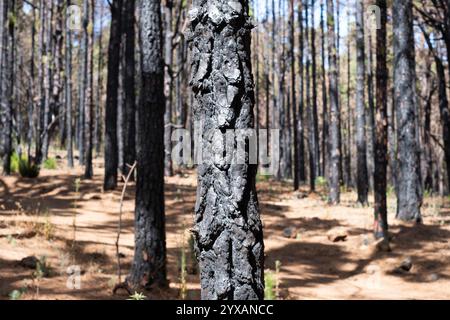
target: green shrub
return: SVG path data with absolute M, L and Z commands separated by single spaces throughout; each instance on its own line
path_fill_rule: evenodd
M 327 186 L 327 181 L 325 177 L 320 176 L 316 178 L 315 183 L 317 187 L 324 188 Z
M 270 272 L 266 272 L 264 276 L 265 282 L 264 296 L 265 300 L 275 300 L 276 294 L 275 295 L 276 279 L 275 275 L 273 272 L 269 271 Z
M 44 161 L 43 166 L 44 168 L 48 170 L 53 170 L 57 169 L 57 163 L 56 159 L 52 158 L 48 158 Z
M 14 173 L 18 173 L 19 169 L 19 155 L 15 152 L 11 155 L 10 168 L 11 172 Z
M 22 177 L 27 178 L 35 178 L 39 176 L 40 170 L 39 166 L 33 161 L 29 161 L 24 159 L 20 159 L 19 162 L 19 172 Z

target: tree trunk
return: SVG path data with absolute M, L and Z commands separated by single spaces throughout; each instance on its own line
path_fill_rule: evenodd
M 356 96 L 356 133 L 357 155 L 357 181 L 358 203 L 364 206 L 368 204 L 368 180 L 367 161 L 366 136 L 365 87 L 365 56 L 364 33 L 364 9 L 363 0 L 357 0 L 356 15 L 356 33 L 357 67 Z
M 336 42 L 335 35 L 334 7 L 333 0 L 327 0 L 327 13 L 328 35 L 329 72 L 330 109 L 329 128 L 329 189 L 330 187 L 329 203 L 336 204 L 340 203 L 340 183 L 341 179 L 340 160 L 341 156 L 340 151 L 341 142 L 340 141 L 340 111 L 338 97 L 338 78 Z
M 264 298 L 263 259 L 263 236 L 255 185 L 256 166 L 233 159 L 237 149 L 236 140 L 223 158 L 225 137 L 222 132 L 235 129 L 247 130 L 253 127 L 254 87 L 251 66 L 250 42 L 251 38 L 250 31 L 252 27 L 248 13 L 248 0 L 233 1 L 232 6 L 224 5 L 223 0 L 194 0 L 190 29 L 192 39 L 192 86 L 196 100 L 195 114 L 197 119 L 202 121 L 202 151 L 213 156 L 204 158 L 198 169 L 199 176 L 194 233 L 201 275 L 202 299 L 256 300 Z M 246 160 L 249 154 L 246 147 L 243 155 Z
M 377 0 L 377 4 L 380 8 L 380 14 L 381 20 L 380 27 L 377 31 L 376 58 L 377 62 L 376 71 L 376 121 L 375 159 L 374 182 L 375 201 L 374 214 L 374 233 L 376 238 L 382 238 L 386 243 L 389 241 L 388 236 L 387 205 L 386 198 L 387 176 L 387 87 L 388 71 L 386 61 L 387 56 L 386 47 L 386 29 L 387 13 L 386 2 L 383 0 Z
M 304 6 L 303 1 L 298 1 L 298 13 L 299 35 L 299 55 L 298 59 L 300 80 L 299 87 L 299 96 L 298 117 L 298 122 L 294 124 L 297 128 L 298 132 L 298 176 L 300 182 L 306 182 L 305 161 L 305 154 L 304 131 L 304 68 L 304 64 L 303 60 L 304 56 L 304 38 L 303 19 L 303 15 L 302 11 Z
M 141 67 L 141 93 L 138 109 L 137 177 L 136 190 L 135 225 L 135 252 L 132 267 L 127 281 L 131 287 L 137 288 L 142 286 L 147 287 L 153 284 L 162 286 L 166 284 L 166 257 L 164 199 L 164 112 L 165 108 L 164 87 L 164 61 L 162 53 L 163 44 L 161 23 L 160 0 L 141 1 L 140 9 Z
M 125 123 L 124 124 L 124 156 L 122 172 L 126 175 L 128 174 L 130 166 L 132 166 L 136 159 L 136 150 L 135 146 L 136 138 L 136 106 L 135 83 L 135 4 L 135 0 L 128 0 L 124 2 L 123 25 L 123 31 L 125 39 L 124 43 L 125 61 L 125 68 L 123 68 L 123 81 L 124 107 L 123 114 Z
M 443 137 L 444 145 L 444 151 L 447 170 L 447 180 L 450 185 L 450 113 L 447 93 L 447 89 L 444 64 L 434 48 L 429 35 L 425 31 L 424 27 L 421 27 L 427 43 L 429 48 L 433 55 L 436 67 L 436 72 L 438 80 L 438 89 L 439 103 L 440 117 L 442 128 Z
M 107 87 L 107 93 L 105 113 L 105 166 L 104 191 L 116 189 L 117 184 L 118 156 L 117 122 L 119 75 L 121 32 L 122 19 L 121 15 L 122 9 L 122 0 L 113 0 L 111 7 L 111 20 L 110 39 L 108 51 L 108 64 Z
M 0 105 L 2 132 L 1 136 L 3 163 L 3 175 L 10 175 L 10 165 L 12 150 L 12 99 L 13 83 L 11 80 L 13 76 L 12 72 L 13 64 L 13 58 L 12 41 L 14 38 L 14 23 L 10 17 L 10 12 L 14 5 L 14 1 L 7 0 L 2 2 L 0 12 L 2 16 L 1 21 L 1 36 L 0 41 L 2 42 L 0 54 L 2 57 L 0 60 L 1 65 L 0 66 L 0 83 Z
M 92 6 L 90 11 L 88 3 L 86 6 L 88 13 L 88 29 L 91 34 L 88 34 L 87 52 L 88 54 L 87 66 L 86 93 L 85 109 L 86 125 L 85 123 L 86 131 L 86 141 L 85 170 L 84 177 L 90 180 L 93 176 L 93 166 L 92 162 L 93 158 L 93 150 L 94 118 L 94 99 L 93 93 L 94 91 L 93 78 L 94 46 L 94 41 L 95 33 L 94 29 L 95 23 L 95 0 L 91 0 Z
M 328 143 L 328 94 L 326 82 L 325 56 L 325 33 L 324 10 L 324 0 L 322 0 L 321 4 L 320 13 L 321 41 L 321 57 L 322 79 L 322 117 L 323 121 L 322 128 L 322 140 L 321 145 L 322 165 L 321 172 L 322 176 L 326 176 L 326 172 L 328 157 L 328 152 L 329 152 L 327 147 Z
M 368 46 L 369 44 L 367 62 L 368 62 L 367 85 L 368 104 L 366 116 L 367 130 L 367 154 L 369 177 L 369 183 L 372 191 L 374 189 L 374 173 L 375 163 L 374 165 L 375 156 L 374 152 L 375 146 L 375 105 L 373 83 L 374 85 L 373 72 L 373 65 L 372 36 L 372 31 L 370 30 L 368 37 Z
M 415 93 L 416 78 L 415 73 L 415 64 L 412 5 L 412 0 L 394 1 L 393 12 L 394 42 L 394 74 L 395 106 L 397 110 L 397 140 L 398 150 L 397 155 L 398 163 L 397 165 L 399 178 L 398 183 L 398 195 L 397 218 L 406 221 L 410 221 L 421 222 L 422 219 L 420 210 L 422 203 L 422 192 L 420 172 L 420 150 L 418 144 L 416 133 L 418 128 L 416 123 L 417 111 Z
M 100 19 L 100 24 L 98 40 L 98 47 L 99 53 L 98 58 L 97 73 L 96 104 L 95 109 L 94 132 L 94 147 L 96 151 L 96 157 L 100 154 L 102 135 L 102 109 L 101 107 L 103 99 L 102 100 L 103 90 L 103 28 L 103 5 L 101 2 L 99 15 Z
M 67 125 L 66 123 L 67 133 L 67 152 L 68 166 L 72 168 L 74 164 L 73 159 L 73 137 L 72 130 L 73 126 L 72 119 L 72 32 L 70 28 L 70 17 L 68 13 L 66 7 L 66 44 L 65 67 L 65 89 L 66 117 Z M 67 0 L 66 5 L 69 6 L 72 0 Z
M 317 103 L 317 70 L 316 47 L 316 42 L 315 19 L 315 0 L 311 0 L 311 55 L 312 59 L 311 63 L 312 71 L 312 110 L 314 129 L 314 147 L 315 169 L 316 170 L 315 175 L 316 177 L 322 175 L 320 164 L 320 148 L 318 116 Z
M 294 0 L 289 0 L 289 41 L 290 45 L 289 50 L 291 69 L 291 100 L 293 116 L 293 120 L 294 128 L 293 126 L 294 146 L 294 190 L 298 190 L 300 186 L 298 164 L 299 166 L 299 153 L 298 142 L 299 138 L 298 127 L 298 109 L 296 99 L 296 80 L 295 57 L 294 52 L 295 44 L 295 40 L 294 36 L 295 32 L 295 17 Z
M 172 20 L 173 8 L 173 0 L 166 0 L 166 5 L 164 9 L 165 31 L 164 29 L 165 37 L 164 51 L 166 68 L 165 89 L 166 100 L 164 137 L 165 153 L 165 176 L 173 176 L 173 167 L 171 154 L 172 150 L 171 144 L 172 126 L 172 117 L 173 95 L 173 74 L 172 76 L 173 60 Z

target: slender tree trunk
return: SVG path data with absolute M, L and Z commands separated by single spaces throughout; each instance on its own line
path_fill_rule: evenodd
M 164 61 L 162 51 L 163 43 L 160 5 L 160 0 L 141 1 L 140 10 L 141 17 L 139 21 L 141 42 L 141 98 L 138 108 L 137 178 L 136 191 L 135 226 L 135 252 L 132 267 L 127 280 L 131 287 L 136 288 L 143 286 L 147 287 L 153 284 L 160 286 L 166 286 L 166 258 L 164 188 L 164 111 L 165 107 L 164 86 Z
M 98 57 L 97 74 L 97 90 L 96 95 L 97 99 L 95 109 L 94 132 L 94 147 L 96 151 L 96 155 L 97 157 L 100 153 L 102 137 L 102 127 L 101 123 L 102 115 L 101 107 L 103 99 L 102 100 L 103 90 L 103 28 L 103 3 L 99 3 L 100 9 L 99 15 L 100 19 L 100 24 L 98 40 L 98 49 L 99 53 Z
M 314 147 L 315 169 L 316 170 L 315 175 L 316 177 L 322 175 L 320 164 L 320 150 L 319 129 L 318 118 L 317 95 L 317 69 L 316 46 L 316 42 L 315 19 L 315 0 L 311 0 L 311 55 L 312 59 L 311 63 L 312 81 L 312 110 L 314 129 Z
M 107 93 L 105 113 L 105 167 L 104 190 L 112 190 L 116 188 L 117 184 L 118 156 L 117 121 L 118 101 L 119 73 L 121 38 L 122 19 L 121 15 L 122 9 L 122 0 L 113 0 L 111 7 L 111 20 L 110 39 L 108 51 L 108 65 L 107 88 Z
M 94 83 L 93 78 L 94 68 L 94 43 L 95 33 L 94 29 L 95 23 L 95 0 L 91 0 L 92 6 L 90 11 L 89 8 L 89 4 L 87 5 L 89 21 L 88 28 L 89 31 L 87 49 L 88 54 L 87 67 L 87 85 L 85 106 L 86 124 L 86 141 L 85 170 L 84 177 L 90 180 L 93 176 L 93 166 L 92 162 L 93 158 L 93 150 L 94 118 Z
M 129 171 L 129 167 L 132 166 L 136 159 L 136 150 L 135 146 L 136 138 L 136 105 L 135 82 L 135 4 L 135 0 L 128 0 L 124 2 L 123 25 L 123 31 L 125 39 L 124 43 L 125 45 L 125 67 L 122 71 L 123 75 L 124 111 L 124 154 L 123 153 L 124 158 L 122 171 L 126 176 Z
M 165 31 L 164 29 L 165 37 L 165 42 L 164 51 L 166 68 L 165 89 L 166 98 L 165 121 L 165 133 L 164 137 L 165 153 L 165 176 L 173 176 L 173 167 L 171 153 L 172 149 L 171 145 L 172 125 L 173 87 L 173 77 L 172 73 L 173 63 L 173 42 L 172 38 L 173 32 L 172 30 L 173 0 L 166 0 L 166 4 L 164 9 Z
M 356 133 L 357 155 L 357 181 L 358 203 L 364 206 L 368 204 L 368 180 L 367 161 L 366 138 L 366 131 L 365 84 L 365 55 L 364 32 L 364 7 L 363 0 L 357 0 L 356 15 L 356 41 L 357 69 L 356 92 Z
M 65 89 L 66 117 L 67 125 L 66 123 L 67 133 L 67 159 L 69 167 L 73 167 L 74 163 L 73 158 L 73 137 L 72 130 L 73 126 L 72 119 L 72 32 L 70 28 L 70 17 L 68 13 L 68 8 L 71 3 L 71 0 L 66 0 L 66 42 L 65 69 Z
M 436 67 L 438 83 L 439 108 L 440 112 L 440 117 L 442 128 L 443 137 L 444 145 L 444 158 L 446 162 L 448 183 L 450 184 L 450 113 L 447 93 L 447 89 L 445 72 L 445 68 L 441 58 L 439 56 L 434 48 L 429 35 L 422 26 L 421 28 L 426 40 L 427 44 L 433 55 Z
M 387 178 L 387 88 L 388 72 L 386 60 L 387 56 L 386 47 L 386 29 L 387 13 L 386 2 L 383 0 L 377 0 L 377 4 L 380 9 L 380 16 L 381 20 L 380 27 L 377 31 L 376 52 L 377 57 L 376 78 L 376 128 L 375 153 L 374 188 L 375 193 L 374 224 L 374 229 L 375 237 L 384 239 L 385 243 L 389 242 L 388 235 L 387 206 L 386 196 Z
M 329 189 L 330 187 L 329 203 L 336 204 L 340 203 L 340 184 L 341 178 L 340 161 L 341 155 L 340 148 L 341 144 L 340 140 L 340 114 L 338 88 L 338 78 L 336 42 L 335 35 L 334 7 L 333 0 L 327 0 L 327 13 L 328 35 L 329 72 L 330 109 L 329 130 L 329 145 Z
M 12 150 L 12 101 L 13 83 L 11 80 L 13 76 L 13 46 L 12 42 L 14 39 L 14 22 L 10 16 L 11 11 L 14 6 L 14 1 L 6 0 L 0 5 L 0 10 L 2 26 L 0 28 L 2 29 L 0 41 L 2 42 L 0 54 L 2 57 L 0 61 L 1 76 L 0 80 L 1 84 L 0 99 L 0 106 L 2 130 L 1 139 L 3 155 L 3 175 L 10 175 L 10 165 Z
M 409 221 L 421 222 L 422 219 L 420 210 L 422 203 L 422 192 L 420 170 L 420 150 L 418 144 L 416 133 L 417 128 L 416 117 L 418 117 L 416 104 L 415 93 L 416 78 L 415 73 L 415 63 L 413 25 L 412 0 L 395 0 L 393 8 L 394 44 L 394 51 L 395 55 L 394 68 L 395 106 L 397 109 L 398 139 L 397 143 L 398 147 L 398 172 L 401 179 L 398 180 L 398 194 L 397 217 L 402 220 Z
M 296 78 L 295 57 L 294 52 L 295 44 L 295 40 L 294 36 L 295 32 L 295 19 L 294 0 L 289 0 L 289 41 L 290 45 L 289 50 L 291 69 L 291 100 L 293 115 L 293 120 L 294 128 L 293 126 L 294 140 L 294 190 L 298 190 L 300 186 L 298 164 L 299 166 L 298 133 L 298 109 L 296 99 Z
M 304 132 L 304 68 L 304 64 L 303 60 L 304 54 L 304 40 L 303 17 L 303 13 L 302 13 L 304 5 L 303 0 L 298 0 L 298 14 L 299 36 L 299 55 L 298 59 L 300 80 L 299 83 L 299 96 L 298 117 L 298 121 L 295 125 L 298 131 L 298 174 L 299 182 L 306 182 L 305 161 L 305 155 Z
M 254 88 L 251 66 L 251 43 L 249 9 L 247 0 L 234 1 L 232 6 L 222 6 L 222 0 L 195 0 L 191 25 L 193 58 L 192 64 L 193 76 L 192 86 L 197 103 L 195 112 L 197 119 L 203 119 L 203 153 L 207 152 L 213 156 L 203 160 L 198 169 L 199 176 L 194 233 L 201 274 L 202 299 L 263 300 L 264 292 L 263 265 L 264 253 L 263 236 L 255 185 L 256 165 L 240 164 L 232 159 L 237 147 L 236 142 L 232 147 L 232 152 L 227 154 L 225 159 L 218 160 L 223 154 L 225 136 L 221 132 L 228 129 L 249 129 L 253 127 Z M 214 96 L 218 97 L 219 104 L 209 104 L 210 99 Z M 248 151 L 245 151 L 244 159 L 248 157 Z M 227 63 L 221 63 L 226 57 Z
M 320 15 L 321 37 L 321 50 L 322 84 L 322 116 L 323 120 L 322 131 L 322 141 L 321 145 L 322 165 L 321 171 L 322 176 L 326 176 L 326 171 L 328 158 L 327 156 L 329 152 L 327 147 L 328 143 L 328 94 L 326 80 L 325 57 L 325 51 L 326 53 L 325 44 L 325 32 L 324 9 L 324 0 L 322 0 L 321 4 Z
M 374 170 L 375 166 L 374 162 L 375 158 L 375 114 L 375 104 L 373 84 L 374 84 L 373 73 L 373 65 L 372 36 L 372 32 L 373 31 L 369 30 L 368 39 L 368 55 L 367 60 L 368 64 L 367 69 L 368 69 L 367 78 L 367 87 L 368 103 L 366 116 L 367 140 L 367 157 L 368 161 L 369 183 L 372 191 L 374 188 Z

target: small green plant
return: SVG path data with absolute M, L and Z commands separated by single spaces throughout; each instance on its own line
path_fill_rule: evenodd
M 266 271 L 265 276 L 265 285 L 264 296 L 265 300 L 275 300 L 275 288 L 276 282 L 275 275 L 274 273 L 270 271 Z
M 430 198 L 432 195 L 432 190 L 428 189 L 425 189 L 424 192 L 423 197 L 426 198 Z
M 268 175 L 257 174 L 256 181 L 257 182 L 266 182 L 270 180 L 270 176 Z
M 186 254 L 186 250 L 185 245 L 183 240 L 183 243 L 180 254 L 180 299 L 184 301 L 187 297 L 187 271 Z
M 395 187 L 391 185 L 388 185 L 386 191 L 387 197 L 389 198 L 394 196 L 396 192 L 395 191 Z
M 30 161 L 27 159 L 21 158 L 23 159 L 19 159 L 19 172 L 22 177 L 27 178 L 37 178 L 39 175 L 40 171 L 40 167 L 34 161 Z
M 10 169 L 12 173 L 18 173 L 19 171 L 19 160 L 20 160 L 19 156 L 15 151 L 11 156 L 10 165 Z
M 20 300 L 22 297 L 25 292 L 26 294 L 26 288 L 22 288 L 18 290 L 13 290 L 13 291 L 8 294 L 10 300 Z
M 33 277 L 39 280 L 46 277 L 49 277 L 51 273 L 51 268 L 49 263 L 47 263 L 46 258 L 47 257 L 43 256 L 39 260 L 36 265 L 36 269 L 33 274 Z
M 53 170 L 57 169 L 57 162 L 55 158 L 48 158 L 44 161 L 43 166 L 44 168 L 48 170 Z
M 47 212 L 44 224 L 42 226 L 40 232 L 41 236 L 42 234 L 46 240 L 51 240 L 54 236 L 55 227 L 51 220 L 50 214 Z
M 141 300 L 145 300 L 146 298 L 146 296 L 145 295 L 141 293 L 135 292 L 132 296 L 131 294 L 127 300 L 137 300 L 137 301 Z
M 324 188 L 327 187 L 327 181 L 325 177 L 320 176 L 316 178 L 315 182 L 316 186 L 320 188 Z
M 277 260 L 275 263 L 275 272 L 269 271 L 271 270 L 266 271 L 265 276 L 265 300 L 278 300 L 279 298 L 279 275 L 281 267 L 281 262 Z

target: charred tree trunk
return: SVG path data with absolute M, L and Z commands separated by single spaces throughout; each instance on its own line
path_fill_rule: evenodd
M 105 113 L 105 167 L 104 190 L 112 190 L 116 188 L 117 184 L 118 156 L 117 121 L 119 76 L 121 38 L 122 18 L 122 0 L 113 0 L 111 7 L 111 20 L 110 39 L 108 51 L 108 65 L 107 88 L 107 93 Z
M 124 156 L 122 172 L 127 175 L 129 171 L 129 167 L 132 166 L 136 159 L 136 150 L 135 146 L 136 138 L 136 105 L 135 82 L 135 4 L 135 0 L 127 0 L 124 4 L 123 23 L 124 43 L 125 47 L 124 50 L 125 54 L 124 58 L 125 66 L 122 71 L 123 77 L 124 111 L 123 109 L 124 122 Z
M 66 5 L 66 30 L 65 67 L 65 101 L 66 106 L 65 108 L 66 114 L 67 142 L 67 158 L 69 167 L 73 167 L 74 164 L 73 159 L 73 137 L 72 130 L 73 126 L 72 119 L 72 32 L 70 29 L 70 17 L 67 11 L 67 7 L 71 4 L 71 0 L 67 0 Z
M 88 40 L 87 47 L 88 57 L 86 69 L 87 69 L 86 90 L 85 112 L 86 142 L 85 169 L 84 177 L 90 180 L 93 176 L 93 166 L 92 162 L 93 158 L 93 150 L 94 118 L 94 95 L 93 97 L 94 89 L 93 75 L 94 67 L 93 69 L 94 55 L 94 40 L 95 34 L 94 30 L 95 22 L 95 0 L 91 0 L 92 6 L 90 11 L 89 8 L 89 4 L 86 6 L 88 11 L 87 15 L 89 20 L 88 29 L 91 34 L 88 34 Z
M 436 67 L 438 83 L 439 108 L 440 112 L 440 118 L 442 127 L 444 146 L 445 162 L 446 160 L 448 184 L 450 184 L 450 113 L 447 93 L 447 89 L 445 72 L 445 68 L 441 58 L 439 56 L 433 46 L 433 44 L 428 33 L 427 34 L 425 30 L 422 26 L 421 28 L 424 35 L 429 48 L 433 55 Z
M 376 238 L 382 238 L 387 244 L 389 240 L 388 235 L 387 206 L 386 196 L 387 180 L 387 93 L 387 88 L 388 72 L 386 60 L 387 56 L 386 47 L 386 28 L 387 14 L 386 1 L 382 0 L 377 0 L 377 4 L 380 8 L 380 14 L 381 20 L 380 27 L 377 31 L 376 58 L 377 62 L 376 73 L 376 119 L 375 162 L 374 185 L 375 198 L 374 219 L 374 233 Z
M 298 117 L 298 122 L 294 124 L 297 128 L 298 134 L 298 177 L 300 182 L 306 182 L 305 161 L 305 154 L 304 131 L 304 64 L 303 60 L 304 56 L 304 36 L 303 19 L 303 15 L 302 11 L 304 6 L 303 1 L 298 1 L 298 14 L 299 36 L 299 55 L 298 59 L 299 65 L 299 73 L 300 77 L 299 82 L 299 96 Z
M 322 128 L 322 140 L 321 144 L 322 166 L 321 168 L 322 172 L 322 176 L 326 176 L 326 172 L 328 157 L 328 98 L 328 94 L 326 80 L 325 57 L 325 51 L 326 53 L 325 44 L 325 32 L 324 9 L 324 0 L 322 0 L 320 12 L 321 41 L 321 57 L 322 79 L 322 117 L 323 121 Z
M 160 5 L 160 0 L 141 1 L 140 10 L 140 22 L 141 86 L 140 102 L 138 108 L 137 178 L 136 191 L 135 226 L 135 252 L 132 267 L 127 281 L 131 287 L 137 288 L 142 286 L 147 287 L 153 284 L 160 286 L 166 286 L 166 257 L 164 201 L 164 112 L 165 108 L 164 85 L 164 61 L 162 51 L 163 44 Z
M 172 72 L 173 64 L 173 46 L 172 33 L 173 35 L 172 26 L 173 0 L 166 0 L 166 4 L 164 9 L 165 35 L 164 51 L 166 68 L 165 89 L 166 100 L 164 137 L 165 153 L 165 176 L 173 176 L 173 166 L 171 154 L 172 149 L 171 144 L 172 124 L 173 90 L 173 76 Z
M 318 116 L 317 103 L 317 70 L 316 47 L 316 42 L 315 19 L 315 0 L 311 0 L 311 55 L 312 59 L 311 63 L 312 87 L 312 109 L 314 136 L 314 146 L 315 170 L 316 170 L 315 175 L 316 177 L 322 175 L 320 164 L 320 148 Z
M 248 13 L 248 0 L 230 2 L 221 0 L 194 0 L 190 29 L 193 55 L 192 68 L 193 72 L 192 85 L 196 100 L 195 114 L 197 119 L 202 119 L 202 151 L 212 156 L 204 158 L 198 169 L 199 173 L 194 233 L 196 241 L 196 249 L 200 267 L 202 294 L 202 299 L 227 299 L 238 300 L 263 299 L 264 293 L 263 267 L 264 250 L 262 229 L 255 186 L 256 165 L 244 164 L 235 158 L 239 141 L 235 141 L 223 159 L 225 137 L 223 132 L 234 129 L 247 130 L 253 128 L 254 86 L 251 67 L 250 39 L 250 31 L 252 27 Z M 245 147 L 244 158 L 250 155 Z
M 417 116 L 415 93 L 416 78 L 415 73 L 415 63 L 413 27 L 412 2 L 411 0 L 394 1 L 393 12 L 394 40 L 394 74 L 395 106 L 397 110 L 397 122 L 398 150 L 397 154 L 398 162 L 398 176 L 402 178 L 398 180 L 398 194 L 397 217 L 402 220 L 409 221 L 421 222 L 422 219 L 420 210 L 422 203 L 422 193 L 420 171 L 420 150 L 418 144 L 416 133 L 418 129 L 416 120 Z
M 12 150 L 12 98 L 13 84 L 11 80 L 13 76 L 13 58 L 12 41 L 14 38 L 14 21 L 12 21 L 10 13 L 14 5 L 14 1 L 6 0 L 0 4 L 1 25 L 0 40 L 2 42 L 0 54 L 2 56 L 0 59 L 0 76 L 0 108 L 1 132 L 2 153 L 3 161 L 3 175 L 10 175 L 10 165 Z
M 102 100 L 103 90 L 103 28 L 103 5 L 101 2 L 99 15 L 100 19 L 100 24 L 98 40 L 98 52 L 99 50 L 97 69 L 97 77 L 96 100 L 95 112 L 94 129 L 94 146 L 96 153 L 96 157 L 100 154 L 102 135 L 102 109 L 101 107 L 103 99 Z
M 367 67 L 368 71 L 367 76 L 367 89 L 368 103 L 366 116 L 367 140 L 367 159 L 369 176 L 369 180 L 368 180 L 372 190 L 374 190 L 374 170 L 375 166 L 374 162 L 375 158 L 374 152 L 375 146 L 375 109 L 374 90 L 373 86 L 374 82 L 373 73 L 373 66 L 372 37 L 372 32 L 370 29 L 368 37 L 368 56 L 367 60 L 368 64 Z
M 294 53 L 295 43 L 294 35 L 295 31 L 295 23 L 294 0 L 289 0 L 289 41 L 290 45 L 289 50 L 291 69 L 291 100 L 293 116 L 293 122 L 294 126 L 293 130 L 294 144 L 294 190 L 298 190 L 300 186 L 298 164 L 299 166 L 298 134 L 298 112 L 296 98 L 296 80 L 295 57 Z
M 363 0 L 357 0 L 356 15 L 356 33 L 357 67 L 356 96 L 356 133 L 357 155 L 357 181 L 358 203 L 364 206 L 368 204 L 368 180 L 367 161 L 366 138 L 366 132 L 365 85 L 365 56 L 364 33 L 364 9 Z
M 329 128 L 329 186 L 330 190 L 329 199 L 329 203 L 336 204 L 340 203 L 340 185 L 341 179 L 340 160 L 341 156 L 340 151 L 341 142 L 340 127 L 340 113 L 338 87 L 338 78 L 336 42 L 335 35 L 334 5 L 333 0 L 327 0 L 327 13 L 328 35 L 329 72 L 330 109 Z

